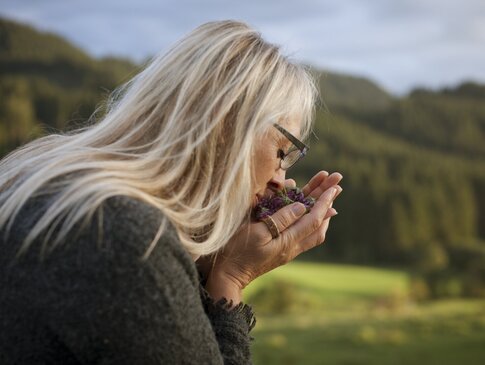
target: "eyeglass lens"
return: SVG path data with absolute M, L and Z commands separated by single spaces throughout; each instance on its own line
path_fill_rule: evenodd
M 300 158 L 302 155 L 301 151 L 297 150 L 299 149 L 293 149 L 295 150 L 289 152 L 281 162 L 281 166 L 283 169 L 287 169 L 297 162 Z

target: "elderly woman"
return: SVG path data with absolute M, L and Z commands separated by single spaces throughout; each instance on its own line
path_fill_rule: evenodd
M 203 24 L 175 44 L 166 54 L 155 57 L 138 75 L 116 90 L 108 100 L 103 117 L 79 130 L 41 137 L 10 153 L 0 163 L 0 364 L 251 364 L 250 333 L 256 321 L 251 307 L 241 301 L 242 289 L 257 277 L 285 263 L 324 241 L 330 217 L 336 214 L 331 204 L 340 191 L 340 174 L 317 173 L 302 190 L 317 201 L 308 215 L 300 202 L 283 207 L 263 222 L 252 219 L 251 212 L 260 199 L 296 182 L 285 178 L 285 171 L 307 152 L 304 142 L 311 129 L 316 89 L 306 70 L 281 55 L 277 47 L 264 41 L 257 32 L 239 21 L 220 21 Z

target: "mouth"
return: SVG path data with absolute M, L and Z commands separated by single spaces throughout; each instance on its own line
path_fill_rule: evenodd
M 256 203 L 255 205 L 259 204 L 263 198 L 269 198 L 275 195 L 275 191 L 272 190 L 268 188 L 267 187 L 263 194 L 259 193 L 256 194 L 256 200 L 255 198 Z

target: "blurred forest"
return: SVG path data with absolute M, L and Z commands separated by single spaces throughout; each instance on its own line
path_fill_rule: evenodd
M 324 249 L 314 249 L 300 256 L 301 260 L 328 261 L 403 267 L 416 273 L 410 287 L 416 299 L 456 296 L 485 296 L 485 85 L 470 82 L 440 90 L 417 89 L 403 97 L 394 97 L 368 79 L 326 72 L 311 68 L 320 85 L 322 102 L 318 110 L 314 136 L 308 141 L 311 147 L 308 156 L 287 174 L 302 185 L 319 170 L 338 171 L 344 176 L 341 184 L 345 191 L 334 205 L 340 214 L 332 220 Z M 0 19 L 0 158 L 22 144 L 48 133 L 59 133 L 93 121 L 88 118 L 114 88 L 134 76 L 141 66 L 119 58 L 94 59 L 62 38 L 6 19 Z

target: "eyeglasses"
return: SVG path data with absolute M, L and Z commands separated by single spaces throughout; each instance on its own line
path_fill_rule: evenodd
M 309 146 L 308 146 L 298 139 L 285 129 L 274 122 L 274 126 L 287 138 L 294 144 L 285 154 L 282 150 L 279 150 L 278 155 L 280 159 L 280 169 L 286 170 L 295 164 L 299 160 L 306 155 L 307 151 L 309 150 Z

